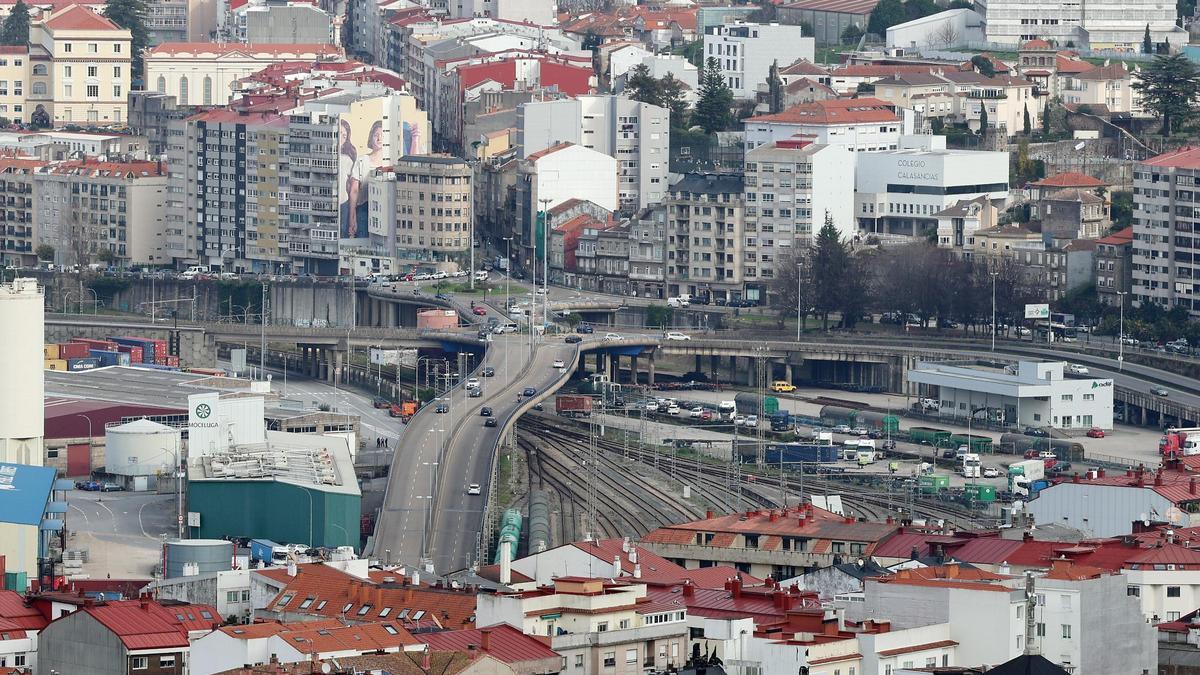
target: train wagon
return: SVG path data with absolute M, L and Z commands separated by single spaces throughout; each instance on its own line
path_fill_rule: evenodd
M 1023 455 L 1030 450 L 1040 451 L 1049 449 L 1061 460 L 1072 462 L 1084 461 L 1084 448 L 1082 444 L 1066 439 L 1052 439 L 1008 433 L 1001 436 L 997 449 L 1000 453 L 1019 455 Z
M 769 416 L 778 412 L 779 408 L 779 403 L 777 398 L 769 396 L 765 397 L 755 393 L 746 392 L 736 393 L 735 399 L 736 413 L 746 415 L 752 414 L 764 416 Z
M 931 427 L 910 427 L 907 431 L 910 439 L 912 442 L 924 445 L 929 445 L 937 447 L 948 444 L 953 434 L 950 431 Z
M 967 434 L 955 434 L 950 437 L 950 444 L 956 447 L 967 446 L 971 453 L 980 454 L 985 454 L 993 452 L 993 448 L 994 440 L 990 437 L 972 434 L 968 436 Z
M 839 448 L 831 445 L 806 444 L 798 443 L 782 443 L 768 446 L 765 456 L 765 461 L 769 464 L 779 464 L 782 460 L 783 464 L 797 463 L 832 463 L 839 460 Z
M 582 395 L 574 395 L 565 394 L 556 396 L 555 406 L 555 410 L 558 415 L 568 417 L 590 417 L 593 407 L 593 400 L 590 396 Z

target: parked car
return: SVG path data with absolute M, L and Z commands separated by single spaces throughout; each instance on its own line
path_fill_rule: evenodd
M 486 316 L 487 312 L 485 308 L 481 306 L 475 306 L 472 311 L 475 315 L 480 316 Z
M 1045 429 L 1034 427 L 1026 427 L 1023 433 L 1027 436 L 1036 437 L 1048 437 L 1049 433 Z
M 118 484 L 109 482 L 104 482 L 99 489 L 103 492 L 109 492 L 124 491 L 124 487 Z
M 704 411 L 704 407 L 695 407 L 689 411 L 689 418 L 699 419 Z
M 390 402 L 388 399 L 381 397 L 374 397 L 373 402 L 373 407 L 377 409 L 382 409 L 390 407 Z
M 851 426 L 843 424 L 840 424 L 832 427 L 831 431 L 834 433 L 847 434 L 851 433 Z
M 75 482 L 75 487 L 80 490 L 87 491 L 96 491 L 100 490 L 101 486 L 100 482 L 89 480 L 79 481 Z
M 1105 438 L 1105 433 L 1101 428 L 1093 427 L 1087 431 L 1086 435 L 1091 438 Z
M 581 322 L 576 328 L 576 332 L 582 334 L 590 334 L 594 333 L 594 328 L 590 323 L 586 322 Z
M 565 344 L 577 344 L 582 342 L 582 337 L 578 335 L 567 335 L 564 339 Z

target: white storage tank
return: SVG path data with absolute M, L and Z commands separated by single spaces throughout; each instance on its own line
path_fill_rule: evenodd
M 0 326 L 4 326 L 4 344 L 0 352 L 0 429 L 0 461 L 41 466 L 43 462 L 44 404 L 43 342 L 44 338 L 44 297 L 35 278 L 18 278 L 9 283 L 0 285 Z
M 139 419 L 106 429 L 106 470 L 112 474 L 126 476 L 156 476 L 162 474 L 170 475 L 175 469 L 181 446 L 181 431 L 147 419 Z
M 196 539 L 192 540 L 172 540 L 165 543 L 165 568 L 166 578 L 173 578 L 197 575 L 230 570 L 232 566 L 234 547 L 232 542 L 219 539 Z

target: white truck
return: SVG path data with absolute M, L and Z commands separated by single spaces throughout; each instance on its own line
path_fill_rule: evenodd
M 668 306 L 677 308 L 688 307 L 690 304 L 690 296 L 684 295 L 668 298 L 667 302 Z
M 979 454 L 971 453 L 965 453 L 962 457 L 960 472 L 964 478 L 980 478 L 982 470 L 982 462 Z
M 1014 463 L 1009 466 L 1009 488 L 1013 493 L 1025 496 L 1030 494 L 1029 486 L 1032 482 L 1045 479 L 1045 461 L 1041 459 L 1032 459 Z
M 724 420 L 732 420 L 734 415 L 736 414 L 736 400 L 726 400 L 724 401 L 720 401 L 717 408 L 719 416 Z

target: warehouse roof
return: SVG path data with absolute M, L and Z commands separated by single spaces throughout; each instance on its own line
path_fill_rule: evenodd
M 209 631 L 220 625 L 221 619 L 213 606 L 197 604 L 178 604 L 164 605 L 149 599 L 83 604 L 76 612 L 62 615 L 47 626 L 49 632 L 58 621 L 71 620 L 79 614 L 90 616 L 119 638 L 125 647 L 130 650 L 188 647 L 190 631 Z
M 35 526 L 40 524 L 46 511 L 56 473 L 54 468 L 8 463 L 0 463 L 0 522 L 22 525 Z

